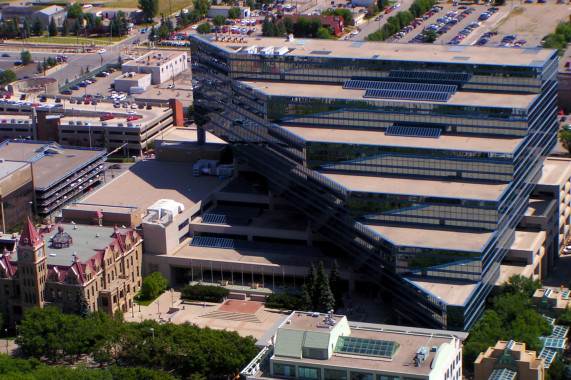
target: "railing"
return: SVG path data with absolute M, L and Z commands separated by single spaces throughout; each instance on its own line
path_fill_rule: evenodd
M 260 368 L 268 359 L 273 353 L 273 346 L 265 346 L 256 356 L 245 368 L 240 371 L 240 375 L 247 377 L 247 375 L 252 376 L 259 372 Z

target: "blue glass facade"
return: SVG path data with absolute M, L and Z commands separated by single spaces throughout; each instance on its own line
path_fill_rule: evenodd
M 541 174 L 544 159 L 556 143 L 557 56 L 555 52 L 543 53 L 543 59 L 533 60 L 507 55 L 504 64 L 466 63 L 447 60 L 383 59 L 379 56 L 369 59 L 351 57 L 341 48 L 322 56 L 310 51 L 271 56 L 247 53 L 242 47 L 219 43 L 211 37 L 195 36 L 192 41 L 193 76 L 199 84 L 195 90 L 195 118 L 199 126 L 232 143 L 236 158 L 267 177 L 274 192 L 307 214 L 314 228 L 351 255 L 360 272 L 392 292 L 396 299 L 397 311 L 404 322 L 440 328 L 468 329 L 482 312 L 485 298 L 499 275 L 499 265 L 513 241 L 515 229 L 528 205 L 529 196 Z M 366 90 L 342 88 L 346 80 L 363 80 L 403 88 L 427 83 L 438 89 L 454 86 L 454 92 L 439 100 L 413 101 L 364 97 Z M 466 294 L 460 300 L 447 297 L 422 285 L 427 282 L 461 287 Z M 393 49 L 384 44 L 366 43 L 375 49 Z M 256 43 L 277 44 L 277 39 L 266 39 Z M 423 240 L 407 239 L 407 235 L 428 237 Z M 461 54 L 480 54 L 476 47 Z M 420 137 L 428 131 L 431 137 Z

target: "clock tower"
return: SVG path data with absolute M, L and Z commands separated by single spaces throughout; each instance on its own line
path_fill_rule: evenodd
M 44 303 L 44 294 L 45 284 L 47 277 L 47 266 L 45 254 L 45 243 L 39 235 L 33 223 L 28 219 L 23 230 L 17 247 L 18 265 L 18 275 L 22 308 L 24 310 L 36 306 L 43 307 Z

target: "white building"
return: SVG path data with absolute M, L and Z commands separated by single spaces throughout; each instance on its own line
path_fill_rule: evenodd
M 241 373 L 248 378 L 296 378 L 345 380 L 349 379 L 370 380 L 459 380 L 462 376 L 462 341 L 466 338 L 467 333 L 396 326 L 351 322 L 344 315 L 324 314 L 308 312 L 294 312 L 279 325 L 263 350 Z M 269 369 L 265 364 L 269 357 Z
M 151 74 L 151 84 L 160 84 L 172 79 L 179 74 L 188 69 L 188 61 L 187 63 L 188 54 L 185 52 L 180 53 L 176 52 L 150 52 L 135 60 L 127 62 L 122 65 L 122 72 L 125 73 L 132 72 L 141 74 L 146 73 Z

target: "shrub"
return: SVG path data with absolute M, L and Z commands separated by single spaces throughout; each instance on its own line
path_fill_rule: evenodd
M 181 296 L 182 300 L 193 301 L 219 302 L 224 298 L 228 296 L 229 290 L 223 287 L 218 286 L 206 285 L 202 285 L 198 284 L 196 285 L 187 285 L 182 288 L 181 292 Z
M 300 310 L 301 302 L 301 297 L 299 296 L 287 294 L 270 294 L 266 299 L 266 307 L 276 309 L 296 310 Z

